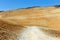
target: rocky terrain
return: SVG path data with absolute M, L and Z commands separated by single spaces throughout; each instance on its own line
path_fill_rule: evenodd
M 21 9 L 16 9 L 16 10 L 8 10 L 8 11 L 2 11 L 0 12 L 0 40 L 28 40 L 28 39 L 21 39 L 19 38 L 20 36 L 19 36 L 21 32 L 26 33 L 22 31 L 25 30 L 25 28 L 27 28 L 27 31 L 29 28 L 28 27 L 36 26 L 30 29 L 30 31 L 28 31 L 30 33 L 30 31 L 32 32 L 34 32 L 35 29 L 33 28 L 38 27 L 37 29 L 39 28 L 44 30 L 43 32 L 45 31 L 45 32 L 47 32 L 48 38 L 46 38 L 46 40 L 51 40 L 49 37 L 52 34 L 54 37 L 60 37 L 60 5 L 56 5 L 57 6 L 39 7 L 39 6 L 36 6 L 36 7 L 21 8 Z M 52 40 L 60 40 L 59 38 L 58 39 L 55 39 L 56 38 L 52 39 Z M 42 36 L 42 39 L 41 40 L 44 40 L 43 37 L 45 37 L 45 36 Z M 29 38 L 29 40 L 35 40 L 35 39 L 31 39 Z M 36 38 L 36 40 L 40 40 L 40 38 L 38 39 Z M 40 32 L 37 32 L 37 33 L 40 33 Z M 23 34 L 22 34 L 22 37 L 23 37 Z M 29 35 L 32 35 L 32 34 L 29 34 Z M 28 34 L 27 32 L 26 34 Z M 30 36 L 27 36 L 30 37 Z M 34 36 L 31 36 L 34 37 Z M 32 29 L 32 31 L 31 30 Z M 37 31 L 39 31 L 37 30 Z M 34 29 L 34 30 L 33 29 Z M 40 34 L 39 34 L 40 35 Z M 45 34 L 44 34 L 45 35 Z M 38 37 L 38 36 L 37 36 Z M 40 36 L 41 37 L 41 36 Z M 53 37 L 52 37 L 53 38 Z

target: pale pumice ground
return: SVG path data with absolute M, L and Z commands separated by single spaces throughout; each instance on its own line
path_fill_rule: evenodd
M 53 37 L 46 34 L 40 29 L 36 26 L 30 26 L 32 27 L 28 27 L 25 29 L 23 31 L 19 36 L 20 36 L 19 39 L 20 40 L 60 40 L 59 38 Z

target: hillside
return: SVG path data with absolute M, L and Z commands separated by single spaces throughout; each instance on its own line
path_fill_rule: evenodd
M 0 20 L 9 24 L 17 25 L 26 26 L 42 26 L 46 28 L 46 27 L 49 28 L 57 30 L 60 30 L 60 7 L 58 6 L 52 6 L 48 7 L 35 7 L 25 8 L 13 10 L 1 12 L 0 15 Z

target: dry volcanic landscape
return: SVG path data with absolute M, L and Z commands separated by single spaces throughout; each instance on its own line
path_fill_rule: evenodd
M 1 11 L 0 12 L 0 40 L 60 40 L 60 5 L 57 5 L 53 6 L 41 7 L 37 6 L 25 8 L 20 8 L 15 10 Z

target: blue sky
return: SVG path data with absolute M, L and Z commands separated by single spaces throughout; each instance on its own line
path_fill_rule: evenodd
M 0 0 L 0 10 L 11 10 L 19 8 L 23 8 L 35 6 L 48 6 L 59 5 L 60 4 L 60 0 Z

